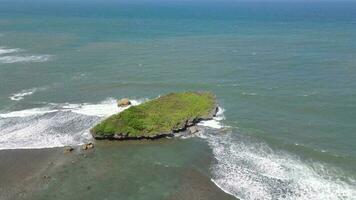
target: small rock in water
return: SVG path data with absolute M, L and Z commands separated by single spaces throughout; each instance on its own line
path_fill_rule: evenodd
M 51 177 L 47 175 L 44 175 L 43 178 L 46 179 L 50 179 Z
M 75 149 L 73 147 L 67 146 L 66 148 L 65 146 L 63 153 L 66 154 L 71 152 Z
M 199 130 L 196 126 L 192 126 L 188 128 L 189 133 L 192 134 L 199 132 Z
M 92 143 L 86 143 L 88 144 L 84 144 L 82 147 L 83 150 L 86 150 L 94 148 L 94 144 Z
M 118 108 L 119 107 L 123 107 L 131 105 L 131 103 L 129 99 L 128 98 L 124 98 L 117 101 Z

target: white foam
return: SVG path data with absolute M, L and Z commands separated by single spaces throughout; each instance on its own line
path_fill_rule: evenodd
M 240 94 L 248 96 L 255 96 L 259 94 L 252 92 L 243 92 Z
M 59 110 L 48 108 L 50 107 L 44 107 L 42 108 L 37 108 L 22 110 L 18 111 L 14 111 L 6 113 L 0 113 L 0 118 L 6 118 L 23 117 L 27 117 L 37 115 L 42 115 L 47 113 L 56 112 Z
M 46 107 L 29 109 L 9 112 L 0 114 L 0 149 L 25 149 L 58 147 L 70 145 L 79 145 L 92 139 L 89 129 L 97 123 L 103 118 L 122 111 L 130 107 L 120 108 L 117 107 L 116 100 L 112 99 L 109 99 L 97 104 L 91 104 L 87 103 L 79 104 L 50 104 Z M 137 105 L 145 100 L 131 100 L 132 105 Z
M 0 55 L 5 54 L 6 54 L 14 53 L 19 52 L 23 50 L 17 48 L 13 49 L 8 48 L 0 47 Z
M 269 148 L 266 144 L 257 143 L 251 143 L 235 138 L 230 134 L 227 135 L 205 134 L 204 137 L 209 143 L 213 150 L 217 163 L 213 168 L 213 182 L 218 186 L 228 193 L 232 194 L 238 198 L 248 200 L 256 200 L 254 199 L 267 200 L 278 199 L 301 200 L 314 199 L 318 200 L 347 199 L 353 199 L 356 195 L 356 188 L 355 181 L 344 182 L 342 177 L 338 177 L 340 173 L 334 173 L 332 167 L 319 163 L 306 163 L 291 155 L 281 152 L 276 152 Z
M 223 108 L 219 107 L 217 112 L 216 117 L 215 117 L 211 120 L 205 120 L 198 123 L 199 126 L 203 126 L 208 127 L 215 129 L 220 129 L 224 127 L 224 126 L 221 121 L 225 118 L 224 115 L 225 110 Z
M 121 107 L 119 108 L 116 103 L 116 100 L 112 99 L 111 99 L 104 101 L 99 104 L 71 104 L 64 107 L 65 108 L 70 108 L 72 112 L 73 112 L 84 115 L 93 116 L 98 116 L 100 117 L 109 116 L 113 114 L 121 112 L 126 109 L 130 107 L 131 106 Z M 141 103 L 142 101 L 135 100 L 131 100 L 132 105 L 137 105 Z
M 17 63 L 37 62 L 45 62 L 51 59 L 53 57 L 49 55 L 35 55 L 21 56 L 17 56 L 11 55 L 13 56 L 6 56 L 0 57 L 0 63 L 8 64 Z
M 121 112 L 126 109 L 134 105 L 138 105 L 145 101 L 145 99 L 137 100 L 129 100 L 132 104 L 129 106 L 119 108 L 116 103 L 115 99 L 110 98 L 97 104 L 91 104 L 87 103 L 79 104 L 71 104 L 67 103 L 63 104 L 52 104 L 48 107 L 37 108 L 15 111 L 4 113 L 0 113 L 1 118 L 24 117 L 47 114 L 48 113 L 62 111 L 68 111 L 79 114 L 84 115 L 90 116 L 105 117 Z
M 44 115 L 39 115 L 34 117 L 20 118 L 7 118 L 5 123 L 0 124 L 1 129 L 0 136 L 0 149 L 22 149 L 45 148 L 59 147 L 69 145 L 79 145 L 91 139 L 91 135 L 85 134 L 91 126 L 95 123 L 95 119 L 77 115 L 70 112 L 62 112 L 58 111 Z
M 31 95 L 36 92 L 40 90 L 44 90 L 44 88 L 33 88 L 29 89 L 23 90 L 17 93 L 11 95 L 9 98 L 14 101 L 18 101 L 24 99 L 25 96 L 27 96 Z

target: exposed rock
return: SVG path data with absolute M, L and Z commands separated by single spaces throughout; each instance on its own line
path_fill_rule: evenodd
M 195 126 L 190 126 L 192 127 L 188 127 L 187 129 L 190 134 L 193 134 L 199 132 L 199 129 Z
M 68 147 L 64 147 L 64 149 L 63 153 L 66 154 L 67 154 L 73 151 L 75 149 L 73 147 L 67 146 Z
M 131 103 L 129 99 L 128 98 L 124 98 L 117 101 L 118 108 L 119 107 L 125 107 L 131 105 Z
M 113 115 L 98 124 L 90 130 L 95 139 L 124 140 L 151 139 L 156 139 L 164 137 L 177 135 L 177 133 L 185 132 L 188 133 L 195 133 L 199 131 L 195 125 L 203 120 L 210 120 L 216 115 L 218 108 L 215 95 L 209 92 L 183 92 L 179 93 L 171 93 L 136 106 L 132 106 L 119 114 Z M 119 106 L 123 104 L 118 102 Z
M 46 179 L 50 179 L 51 177 L 47 175 L 44 175 L 43 178 Z
M 83 150 L 86 150 L 94 148 L 94 144 L 90 142 L 91 143 L 84 144 L 82 147 Z

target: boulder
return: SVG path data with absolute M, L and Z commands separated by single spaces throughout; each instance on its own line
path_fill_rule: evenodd
M 63 153 L 66 154 L 71 152 L 75 149 L 73 147 L 67 146 L 68 147 L 64 147 L 64 149 Z
M 188 131 L 191 135 L 192 134 L 199 132 L 199 129 L 195 126 L 190 126 L 192 127 L 188 127 Z
M 128 98 L 124 98 L 117 101 L 118 108 L 119 107 L 125 107 L 131 105 L 131 103 L 129 99 Z
M 94 144 L 90 142 L 91 143 L 84 144 L 82 147 L 83 150 L 88 150 L 94 148 Z

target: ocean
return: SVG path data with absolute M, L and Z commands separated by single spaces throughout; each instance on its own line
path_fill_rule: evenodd
M 147 1 L 143 2 L 89 1 L 2 0 L 0 4 L 0 150 L 13 149 L 36 149 L 78 145 L 93 140 L 88 130 L 103 118 L 119 111 L 116 105 L 116 99 L 127 97 L 137 104 L 170 92 L 185 91 L 213 91 L 216 95 L 222 112 L 213 120 L 200 124 L 205 130 L 194 137 L 157 142 L 144 147 L 138 144 L 125 144 L 121 149 L 126 155 L 115 154 L 115 158 L 130 159 L 120 171 L 133 180 L 121 186 L 126 192 L 120 193 L 107 193 L 107 199 L 161 199 L 165 191 L 174 191 L 175 179 L 182 177 L 182 165 L 207 166 L 211 181 L 227 193 L 241 199 L 356 199 L 356 2 L 345 2 L 247 2 L 229 1 L 165 2 Z M 58 189 L 48 189 L 41 197 L 60 191 L 56 197 L 65 199 L 76 193 L 64 184 Z M 142 169 L 143 160 L 148 163 L 158 163 L 163 169 L 151 166 L 148 174 L 137 178 L 132 170 Z M 148 179 L 156 170 L 161 170 L 166 179 Z M 213 157 L 214 163 L 195 161 L 199 157 Z M 102 187 L 112 186 L 116 181 L 104 179 Z M 149 187 L 136 192 L 136 185 L 144 185 L 149 181 Z M 99 190 L 92 193 L 94 199 L 103 195 Z M 72 181 L 60 180 L 68 185 Z

